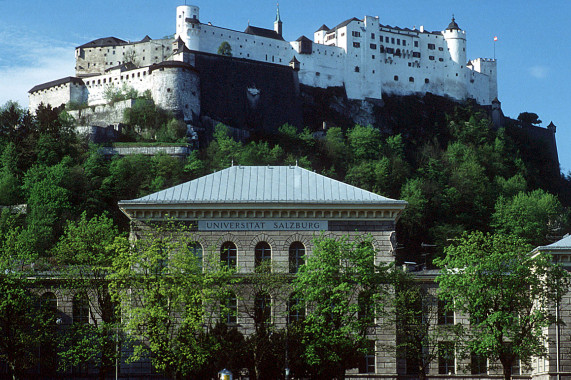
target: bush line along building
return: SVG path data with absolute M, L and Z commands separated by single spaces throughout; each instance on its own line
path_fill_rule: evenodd
M 278 10 L 273 30 L 248 25 L 244 33 L 200 22 L 198 6 L 183 5 L 176 8 L 176 34 L 171 38 L 152 40 L 147 36 L 139 42 L 129 42 L 113 37 L 97 39 L 76 48 L 76 75 L 36 86 L 30 90 L 30 109 L 34 111 L 41 102 L 55 106 L 68 103 L 85 104 L 91 106 L 106 104 L 105 92 L 112 88 L 129 87 L 141 92 L 149 90 L 156 104 L 166 109 L 174 111 L 188 121 L 201 114 L 201 81 L 208 72 L 201 70 L 197 57 L 207 55 L 217 55 L 219 47 L 225 42 L 230 46 L 233 59 L 248 63 L 267 64 L 279 73 L 285 68 L 291 70 L 294 83 L 319 88 L 342 87 L 350 100 L 381 99 L 383 94 L 405 95 L 431 93 L 459 100 L 472 99 L 483 105 L 490 105 L 497 96 L 497 71 L 496 60 L 480 58 L 467 61 L 467 47 L 466 32 L 460 29 L 454 18 L 444 31 L 393 27 L 381 24 L 378 17 L 367 16 L 363 19 L 351 18 L 332 28 L 323 25 L 314 33 L 313 40 L 303 36 L 294 41 L 285 41 L 282 35 L 282 21 Z M 259 95 L 260 89 L 252 80 L 247 89 L 253 98 Z M 283 76 L 273 80 L 283 81 Z

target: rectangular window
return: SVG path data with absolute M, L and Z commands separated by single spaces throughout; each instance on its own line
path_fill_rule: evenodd
M 486 374 L 487 372 L 487 358 L 482 355 L 472 352 L 471 355 L 471 361 L 470 366 L 471 374 Z
M 441 325 L 453 325 L 454 323 L 454 311 L 447 308 L 447 302 L 445 301 L 439 300 L 437 305 L 438 311 L 438 324 Z
M 374 40 L 375 38 L 375 34 L 373 33 L 371 33 L 371 39 Z
M 435 44 L 433 44 L 429 43 L 428 45 L 428 49 L 431 50 L 435 50 Z
M 418 47 L 419 45 L 418 41 L 414 41 L 414 47 Z
M 435 61 L 435 57 L 433 56 L 429 56 L 429 60 L 433 61 L 434 59 Z
M 385 42 L 388 43 L 389 43 L 389 37 L 385 37 Z
M 352 31 L 352 36 L 355 37 L 360 37 L 360 32 L 358 31 Z
M 391 43 L 394 44 L 395 42 L 395 38 L 391 38 Z
M 439 61 L 442 62 L 443 62 L 443 58 L 439 58 Z
M 402 45 L 405 46 L 406 46 L 406 40 L 402 40 Z
M 376 373 L 375 362 L 375 341 L 371 340 L 367 340 L 367 349 L 366 354 L 364 354 L 360 362 L 359 367 L 359 373 L 363 374 L 364 373 Z
M 400 39 L 397 39 L 397 45 L 400 45 Z
M 370 44 L 370 49 L 376 50 L 377 46 L 376 44 Z
M 439 374 L 455 374 L 455 365 L 454 342 L 439 342 L 438 345 L 438 356 Z
M 358 48 L 360 48 L 360 43 L 358 42 L 353 42 L 353 47 Z
M 443 48 L 441 47 L 438 48 L 439 51 L 443 51 Z
M 421 53 L 419 52 L 413 52 L 413 57 L 418 58 L 422 57 L 421 56 Z

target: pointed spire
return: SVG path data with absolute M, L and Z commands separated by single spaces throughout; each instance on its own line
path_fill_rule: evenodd
M 281 22 L 280 14 L 279 9 L 279 3 L 277 3 L 277 7 L 276 20 L 274 21 L 278 22 Z

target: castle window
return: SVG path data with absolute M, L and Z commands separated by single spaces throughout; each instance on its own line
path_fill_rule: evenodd
M 122 80 L 125 78 L 122 76 L 119 78 Z
M 320 76 L 320 72 L 316 72 L 315 74 L 316 76 Z
M 170 94 L 171 90 L 170 88 L 169 88 L 167 88 L 167 92 L 169 92 Z
M 360 48 L 360 43 L 358 42 L 353 42 L 353 47 L 358 48 Z
M 421 57 L 421 53 L 419 52 L 414 52 L 413 51 L 412 56 L 416 58 L 420 58 Z
M 382 45 L 380 45 L 380 52 L 383 53 L 385 52 L 384 46 Z
M 375 55 L 372 55 L 371 58 L 374 59 L 375 59 Z
M 443 51 L 443 48 L 441 47 L 438 48 L 439 51 Z
M 400 45 L 400 39 L 397 39 L 397 45 Z
M 429 56 L 429 60 L 433 60 L 431 61 L 435 60 L 435 57 L 434 56 Z
M 439 58 L 439 61 L 442 62 L 443 62 L 443 58 Z
M 137 75 L 137 77 L 140 77 L 140 72 L 138 72 Z
M 388 43 L 389 43 L 389 37 L 385 37 L 385 42 Z
M 418 41 L 414 41 L 414 47 L 418 47 L 419 45 Z
M 352 36 L 355 37 L 360 37 L 360 32 L 358 31 L 352 31 Z
M 433 44 L 429 43 L 428 45 L 428 49 L 431 50 L 435 50 L 435 44 Z
M 458 77 L 458 73 L 456 73 L 457 78 Z
M 409 77 L 409 82 L 412 82 L 410 83 L 414 82 L 414 77 Z
M 406 46 L 406 40 L 402 40 L 402 45 L 405 46 Z
M 376 50 L 377 46 L 376 44 L 370 44 L 370 49 Z
M 356 72 L 360 72 L 360 70 L 359 66 L 355 66 L 354 71 Z
M 373 33 L 371 33 L 371 39 L 375 40 L 373 39 L 375 39 L 375 34 Z
M 394 44 L 395 42 L 395 38 L 391 38 L 391 43 Z
M 399 79 L 398 75 L 395 75 L 394 77 L 394 81 L 398 81 Z

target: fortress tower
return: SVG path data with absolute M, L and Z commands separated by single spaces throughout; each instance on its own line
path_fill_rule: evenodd
M 465 65 L 467 61 L 466 48 L 466 32 L 460 29 L 458 25 L 455 21 L 455 17 L 452 17 L 452 21 L 444 32 L 444 37 L 446 41 L 450 54 L 452 61 L 461 66 Z
M 175 38 L 180 37 L 189 49 L 199 51 L 200 49 L 200 37 L 201 25 L 199 21 L 199 7 L 191 5 L 177 6 L 176 27 L 176 33 Z

